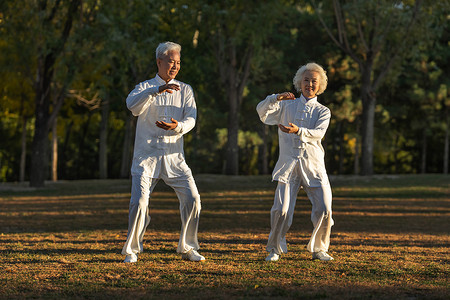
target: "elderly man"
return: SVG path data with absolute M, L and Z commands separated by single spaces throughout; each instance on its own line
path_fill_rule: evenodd
M 273 180 L 278 181 L 274 202 L 271 212 L 271 229 L 266 249 L 270 253 L 267 257 L 266 261 L 277 261 L 283 253 L 287 252 L 286 234 L 291 225 L 298 191 L 302 186 L 312 204 L 312 211 L 311 218 L 314 228 L 307 248 L 312 254 L 312 258 L 327 261 L 334 259 L 327 252 L 329 248 L 331 228 L 333 221 L 331 211 L 332 194 L 324 162 L 324 150 L 321 143 L 329 124 L 331 115 L 330 110 L 317 101 L 317 95 L 323 93 L 327 85 L 327 75 L 321 66 L 315 63 L 308 63 L 298 70 L 293 80 L 294 86 L 301 95 L 297 99 L 292 93 L 288 92 L 268 96 L 258 104 L 257 111 L 262 122 L 269 125 L 279 125 L 279 158 L 273 172 Z
M 121 254 L 126 255 L 124 262 L 133 263 L 137 261 L 139 253 L 143 251 L 143 237 L 150 220 L 148 208 L 150 194 L 160 179 L 173 188 L 180 202 L 181 230 L 177 251 L 184 259 L 192 261 L 202 261 L 206 259 L 197 252 L 199 248 L 197 236 L 199 217 L 201 206 L 200 197 L 191 171 L 185 161 L 183 149 L 183 135 L 191 130 L 195 125 L 197 111 L 192 87 L 175 79 L 180 69 L 180 58 L 181 46 L 170 41 L 159 44 L 156 50 L 156 59 L 158 71 L 157 75 L 152 79 L 139 83 L 126 99 L 127 106 L 134 116 L 138 116 L 133 161 L 131 169 L 132 182 L 127 239 Z

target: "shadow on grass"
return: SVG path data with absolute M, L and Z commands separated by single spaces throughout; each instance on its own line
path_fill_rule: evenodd
M 449 233 L 448 222 L 448 216 L 428 216 L 424 214 L 415 214 L 411 216 L 351 216 L 335 214 L 332 218 L 336 221 L 332 232 L 369 232 L 435 234 L 445 234 Z M 5 217 L 0 222 L 0 229 L 4 234 L 17 233 L 46 233 L 73 232 L 95 230 L 123 230 L 127 228 L 127 214 L 107 214 L 108 219 L 100 219 L 94 216 L 84 217 L 79 217 L 72 219 L 61 216 L 50 218 L 43 216 L 38 216 L 25 220 L 21 217 Z M 214 232 L 231 231 L 239 232 L 246 229 L 250 232 L 265 232 L 270 230 L 270 215 L 265 215 L 248 213 L 237 219 L 228 213 L 221 214 L 219 213 L 209 214 L 205 212 L 201 217 L 199 232 L 208 231 Z M 160 213 L 157 217 L 152 218 L 148 231 L 159 230 L 172 232 L 180 230 L 180 221 L 178 215 Z M 308 231 L 313 229 L 308 214 L 294 214 L 294 222 L 290 230 L 299 231 Z

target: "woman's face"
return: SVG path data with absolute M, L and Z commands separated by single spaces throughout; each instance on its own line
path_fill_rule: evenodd
M 301 91 L 304 97 L 309 98 L 314 98 L 319 90 L 320 76 L 318 72 L 308 70 L 304 72 L 303 77 L 301 83 Z

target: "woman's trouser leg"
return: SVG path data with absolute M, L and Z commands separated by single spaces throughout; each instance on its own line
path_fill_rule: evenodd
M 309 242 L 307 248 L 310 252 L 317 252 L 322 251 L 327 252 L 330 244 L 331 227 L 333 226 L 334 222 L 332 218 L 332 193 L 330 185 L 325 185 L 318 187 L 304 187 L 305 190 L 311 202 L 312 206 L 311 220 L 313 224 L 314 228 Z
M 141 176 L 132 176 L 131 197 L 129 207 L 129 215 L 127 239 L 121 253 L 125 255 L 141 253 L 143 250 L 143 240 L 144 234 L 150 222 L 150 217 L 148 208 L 150 195 L 158 180 L 157 179 Z
M 199 248 L 197 235 L 201 206 L 200 196 L 197 189 L 193 176 L 188 174 L 186 176 L 174 178 L 164 178 L 165 183 L 172 187 L 176 193 L 180 203 L 181 231 L 177 251 L 179 253 L 188 253 L 191 249 L 198 250 Z
M 266 249 L 268 252 L 273 251 L 278 254 L 287 253 L 287 249 L 286 234 L 290 227 L 292 222 L 297 196 L 300 186 L 300 181 L 294 181 L 289 183 L 278 182 L 278 184 L 275 192 L 274 203 L 271 210 L 271 229 Z

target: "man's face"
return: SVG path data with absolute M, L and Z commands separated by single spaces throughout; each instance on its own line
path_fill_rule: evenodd
M 157 59 L 158 73 L 158 74 L 161 78 L 167 82 L 175 78 L 178 73 L 180 69 L 181 64 L 180 57 L 180 53 L 176 51 L 169 51 L 166 56 L 165 56 L 161 59 Z
M 320 76 L 318 72 L 308 70 L 304 72 L 302 81 L 301 82 L 301 90 L 304 97 L 309 98 L 314 98 L 319 90 Z

